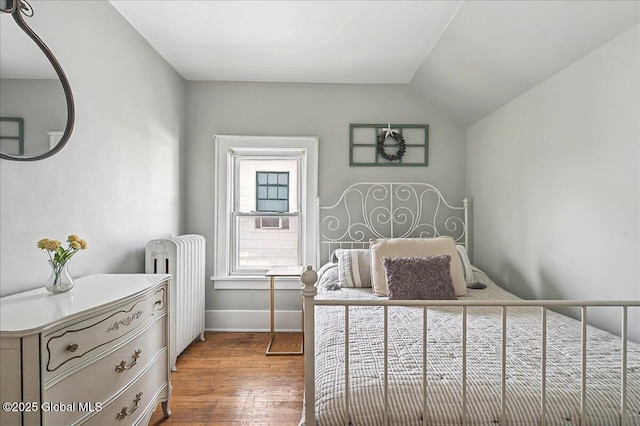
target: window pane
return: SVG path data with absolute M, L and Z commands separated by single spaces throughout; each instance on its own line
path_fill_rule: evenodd
M 288 173 L 280 173 L 278 177 L 278 184 L 283 185 L 287 185 L 288 183 Z
M 267 198 L 267 187 L 258 187 L 258 198 L 265 199 L 263 198 Z
M 299 257 L 300 223 L 298 217 L 277 218 L 271 217 L 264 217 L 259 220 L 254 217 L 237 217 L 238 239 L 238 252 L 236 270 L 264 271 L 274 265 L 298 265 L 302 261 Z M 279 220 L 278 228 L 266 228 L 260 225 L 275 225 L 274 220 Z M 288 224 L 288 229 L 284 225 L 285 220 Z
M 273 185 L 277 184 L 277 174 L 275 173 L 269 173 L 268 178 L 268 184 Z
M 262 184 L 262 185 L 267 183 L 267 174 L 263 172 L 257 172 L 257 176 L 258 184 Z
M 288 198 L 288 192 L 286 187 L 278 187 L 278 199 L 285 200 Z
M 276 199 L 278 198 L 277 193 L 278 195 L 277 188 L 278 187 L 268 187 L 268 194 L 267 198 L 272 199 Z
M 258 200 L 257 210 L 261 212 L 286 212 L 287 210 L 286 200 Z

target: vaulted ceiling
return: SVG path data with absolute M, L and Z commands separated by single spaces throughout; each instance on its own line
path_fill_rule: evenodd
M 470 125 L 636 24 L 640 21 L 640 1 L 277 1 L 109 0 L 112 4 L 151 45 L 187 80 L 336 83 L 408 83 L 463 125 Z

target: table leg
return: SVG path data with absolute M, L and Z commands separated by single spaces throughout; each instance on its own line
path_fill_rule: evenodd
M 304 347 L 304 310 L 302 313 L 302 337 L 303 335 L 300 351 L 296 352 L 272 352 L 271 347 L 275 338 L 275 314 L 274 316 L 275 308 L 275 276 L 270 276 L 270 337 L 268 345 L 265 352 L 265 355 L 303 355 Z
M 271 275 L 270 280 L 270 331 L 272 338 L 274 335 L 274 313 L 275 285 L 275 277 Z
M 273 343 L 275 337 L 274 322 L 274 307 L 275 285 L 275 277 L 271 275 L 270 280 L 270 337 L 268 345 L 265 352 L 265 355 L 271 355 L 276 354 L 271 352 L 271 347 Z

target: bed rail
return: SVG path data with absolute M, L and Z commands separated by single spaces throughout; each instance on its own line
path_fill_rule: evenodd
M 305 413 L 305 426 L 315 425 L 315 327 L 314 320 L 315 306 L 345 306 L 345 337 L 349 332 L 349 315 L 350 307 L 365 306 L 379 306 L 384 308 L 384 412 L 385 424 L 389 424 L 388 353 L 387 337 L 388 331 L 388 307 L 421 307 L 423 311 L 423 344 L 422 384 L 423 394 L 422 409 L 423 424 L 427 424 L 427 390 L 428 383 L 426 374 L 427 358 L 427 329 L 428 309 L 433 308 L 446 307 L 451 308 L 459 307 L 462 311 L 462 410 L 460 414 L 462 425 L 467 423 L 467 371 L 466 367 L 467 347 L 466 321 L 468 307 L 500 307 L 502 311 L 500 415 L 499 424 L 506 425 L 506 376 L 507 320 L 509 308 L 524 307 L 541 308 L 541 363 L 540 424 L 545 425 L 546 403 L 547 321 L 548 308 L 577 307 L 581 308 L 581 364 L 580 417 L 584 418 L 588 406 L 586 373 L 587 369 L 587 316 L 588 308 L 603 307 L 617 307 L 621 309 L 622 317 L 620 334 L 621 338 L 621 346 L 620 425 L 627 426 L 627 362 L 628 308 L 640 308 L 640 301 L 615 300 L 605 301 L 578 300 L 574 301 L 554 300 L 428 300 L 315 300 L 317 275 L 309 266 L 303 276 L 304 333 L 305 343 L 305 395 L 304 399 Z M 349 339 L 345 339 L 345 425 L 349 426 Z

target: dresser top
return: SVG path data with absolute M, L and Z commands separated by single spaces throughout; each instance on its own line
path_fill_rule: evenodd
M 42 329 L 59 321 L 143 292 L 170 278 L 172 275 L 160 274 L 100 274 L 75 279 L 73 289 L 68 292 L 59 294 L 49 294 L 44 287 L 0 298 L 0 333 L 25 333 Z

